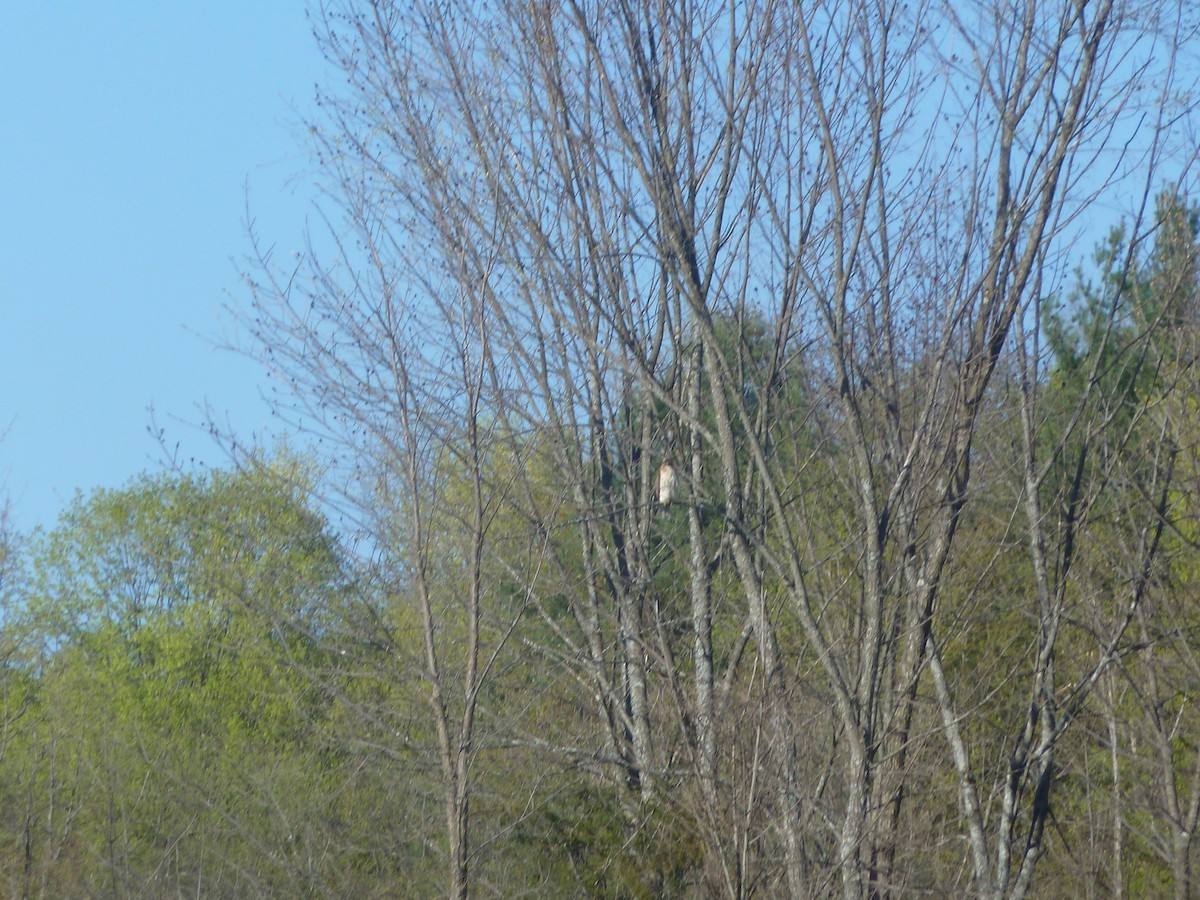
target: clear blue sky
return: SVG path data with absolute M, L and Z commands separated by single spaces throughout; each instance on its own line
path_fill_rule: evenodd
M 184 456 L 220 466 L 223 453 L 196 427 L 206 402 L 243 434 L 269 429 L 268 412 L 259 398 L 264 377 L 257 365 L 212 346 L 228 328 L 222 309 L 242 296 L 234 261 L 249 249 L 244 226 L 247 203 L 264 235 L 284 247 L 297 245 L 312 201 L 308 154 L 296 124 L 313 110 L 314 84 L 327 74 L 305 18 L 303 0 L 216 0 L 206 3 L 129 0 L 116 4 L 43 0 L 5 5 L 0 43 L 0 433 L 0 493 L 10 496 L 17 526 L 50 525 L 77 490 L 119 486 L 141 471 L 159 466 L 164 458 L 148 431 L 150 408 Z

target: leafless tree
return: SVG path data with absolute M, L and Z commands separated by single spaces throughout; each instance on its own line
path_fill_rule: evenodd
M 351 156 L 330 162 L 346 202 L 348 230 L 333 241 L 344 270 L 312 256 L 281 275 L 268 250 L 256 247 L 251 285 L 257 311 L 250 328 L 273 372 L 287 386 L 294 401 L 279 408 L 310 434 L 333 447 L 331 484 L 342 485 L 329 501 L 357 536 L 364 556 L 359 595 L 326 634 L 308 634 L 344 654 L 347 646 L 384 648 L 389 656 L 381 663 L 376 656 L 362 677 L 413 686 L 428 705 L 420 726 L 432 731 L 442 797 L 450 895 L 467 897 L 472 855 L 471 806 L 474 772 L 480 748 L 478 718 L 481 695 L 522 607 L 513 608 L 485 623 L 483 611 L 500 586 L 485 579 L 496 540 L 496 522 L 512 477 L 499 472 L 493 395 L 502 378 L 490 337 L 490 311 L 469 289 L 479 257 L 452 241 L 436 250 L 438 265 L 398 273 L 392 266 L 415 248 L 401 248 L 388 220 L 404 207 L 401 195 L 388 202 L 357 177 Z M 345 695 L 342 700 L 359 714 L 365 731 L 356 741 L 390 747 L 389 754 L 401 759 L 419 741 L 400 727 L 409 711 L 380 712 L 367 703 Z M 321 671 L 305 671 L 332 691 Z M 420 650 L 410 639 L 415 618 Z
M 405 499 L 395 507 L 424 624 L 427 674 L 445 780 L 453 891 L 465 893 L 473 713 L 489 658 L 476 626 L 490 615 L 481 562 L 497 497 L 512 505 L 541 551 L 538 564 L 513 573 L 537 632 L 515 632 L 523 649 L 563 668 L 598 729 L 539 745 L 623 786 L 632 823 L 643 806 L 688 802 L 705 842 L 707 889 L 740 897 L 760 888 L 855 897 L 935 888 L 989 896 L 1024 896 L 1031 886 L 1053 797 L 1055 749 L 1080 703 L 1115 658 L 1144 594 L 1135 582 L 1063 703 L 1055 673 L 1079 504 L 1067 495 L 1064 527 L 1048 528 L 1045 481 L 1058 446 L 1040 441 L 1046 357 L 1037 344 L 1039 301 L 1060 288 L 1098 210 L 1147 197 L 1173 153 L 1170 131 L 1192 123 L 1191 96 L 1174 90 L 1194 28 L 1156 4 L 1019 2 L 794 4 L 649 0 L 402 4 L 373 0 L 326 4 L 317 30 L 346 84 L 329 92 L 316 146 L 347 216 L 338 259 L 301 284 L 263 255 L 276 281 L 256 285 L 255 336 L 331 437 L 376 461 Z M 972 472 L 980 432 L 1006 433 L 1022 435 L 996 465 L 1017 473 L 1028 578 L 1021 589 L 1036 611 L 1034 664 L 1009 668 L 1030 701 L 999 726 L 1015 749 L 1002 761 L 972 735 L 972 696 L 946 654 L 973 627 L 964 603 L 945 599 L 977 481 Z M 451 458 L 468 472 L 465 667 L 452 717 L 439 650 L 431 529 Z M 968 860 L 957 881 L 915 849 L 935 836 L 914 795 L 950 775 L 957 800 L 954 840 Z M 669 457 L 677 478 L 671 506 L 654 504 L 657 469 Z M 515 475 L 501 486 L 480 462 L 501 445 Z M 1064 434 L 1100 426 L 1090 393 Z M 752 697 L 759 711 L 738 728 L 738 697 Z M 1158 93 L 1141 92 L 1151 66 Z

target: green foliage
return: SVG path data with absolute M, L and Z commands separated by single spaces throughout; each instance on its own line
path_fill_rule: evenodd
M 9 883 L 65 892 L 156 892 L 155 884 L 193 885 L 232 894 L 290 885 L 303 894 L 313 875 L 297 863 L 307 851 L 297 843 L 307 817 L 319 824 L 332 768 L 321 764 L 320 726 L 330 702 L 328 687 L 310 676 L 328 665 L 317 639 L 344 583 L 340 554 L 320 515 L 308 506 L 299 468 L 285 460 L 254 472 L 140 479 L 125 490 L 107 490 L 76 501 L 55 530 L 31 540 L 29 597 L 10 627 L 27 646 L 41 648 L 24 659 L 18 671 L 34 696 L 26 727 L 9 747 L 11 765 L 25 789 L 24 807 L 9 838 L 28 846 L 22 880 L 9 871 Z
M 1125 227 L 1114 228 L 1095 254 L 1094 265 L 1099 274 L 1094 282 L 1079 273 L 1075 290 L 1063 301 L 1050 298 L 1044 308 L 1043 332 L 1054 361 L 1050 384 L 1063 396 L 1062 408 L 1070 408 L 1093 379 L 1109 404 L 1129 406 L 1163 384 L 1162 362 L 1177 357 L 1173 344 L 1181 327 L 1197 322 L 1200 255 L 1197 244 L 1200 210 L 1167 193 L 1158 200 L 1154 241 L 1148 252 L 1129 246 Z
M 683 895 L 698 888 L 698 875 L 702 867 L 702 849 L 694 834 L 688 833 L 684 821 L 671 812 L 653 805 L 640 808 L 633 823 L 621 802 L 620 789 L 575 779 L 563 782 L 536 815 L 525 820 L 520 827 L 516 849 L 536 866 L 537 878 L 547 896 L 569 894 L 599 898 L 648 898 Z

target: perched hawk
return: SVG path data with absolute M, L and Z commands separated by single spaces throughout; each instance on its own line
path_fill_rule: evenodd
M 658 471 L 655 486 L 655 497 L 660 507 L 667 508 L 671 503 L 676 483 L 676 475 L 674 466 L 669 459 L 663 462 Z

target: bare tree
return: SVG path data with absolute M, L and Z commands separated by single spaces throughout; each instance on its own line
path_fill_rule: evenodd
M 363 550 L 358 597 L 326 633 L 308 635 L 332 648 L 383 647 L 389 656 L 381 663 L 375 655 L 362 677 L 399 685 L 415 684 L 429 711 L 420 721 L 432 731 L 443 808 L 449 894 L 467 897 L 473 855 L 471 801 L 480 742 L 478 719 L 482 693 L 521 610 L 520 603 L 486 619 L 484 611 L 501 586 L 485 578 L 511 476 L 503 472 L 493 398 L 502 378 L 490 339 L 490 310 L 468 289 L 479 257 L 447 236 L 434 266 L 398 272 L 392 267 L 409 251 L 385 225 L 402 205 L 402 195 L 385 201 L 370 182 L 358 180 L 352 156 L 330 161 L 346 201 L 348 231 L 335 240 L 336 252 L 352 274 L 344 280 L 338 266 L 311 258 L 311 267 L 296 266 L 282 281 L 268 250 L 257 250 L 250 284 L 258 311 L 250 327 L 274 374 L 290 386 L 292 401 L 279 407 L 310 434 L 333 447 L 331 484 L 341 485 L 328 499 L 354 531 Z M 402 723 L 409 712 L 379 711 L 356 697 L 341 698 L 360 718 L 364 733 L 345 737 L 347 744 L 382 744 L 394 758 L 405 759 L 420 742 Z M 338 690 L 320 671 L 304 670 L 328 690 Z M 419 650 L 410 639 L 409 622 L 418 621 Z
M 1052 800 L 1056 745 L 1122 643 L 1144 594 L 1135 582 L 1063 704 L 1055 668 L 1083 497 L 1057 497 L 1065 524 L 1049 528 L 1045 482 L 1065 437 L 1048 447 L 1040 436 L 1046 365 L 1036 333 L 1040 299 L 1055 291 L 1095 209 L 1125 195 L 1122 174 L 1137 167 L 1136 203 L 1171 156 L 1162 136 L 1192 113 L 1190 96 L 1172 93 L 1180 44 L 1158 44 L 1169 23 L 1129 3 L 846 3 L 810 5 L 649 1 L 397 4 L 378 0 L 324 6 L 320 36 L 348 84 L 330 95 L 318 145 L 357 242 L 300 289 L 287 271 L 256 294 L 256 335 L 332 437 L 375 460 L 407 493 L 396 514 L 424 622 L 426 671 L 439 735 L 455 893 L 465 893 L 473 713 L 489 658 L 475 627 L 489 616 L 481 562 L 497 497 L 518 509 L 542 556 L 514 577 L 537 631 L 516 631 L 525 650 L 561 666 L 598 727 L 573 739 L 519 738 L 621 785 L 631 828 L 652 805 L 677 803 L 681 783 L 704 838 L 708 889 L 734 896 L 785 886 L 792 895 L 880 896 L 925 888 L 1022 897 L 1030 889 Z M 1035 664 L 1008 667 L 996 691 L 1018 679 L 1030 702 L 999 725 L 1015 749 L 1001 761 L 973 736 L 970 675 L 955 669 L 947 651 L 972 630 L 965 600 L 944 598 L 951 576 L 982 559 L 976 590 L 1002 557 L 962 557 L 960 532 L 978 489 L 973 467 L 980 430 L 1004 434 L 1014 420 L 1021 439 L 993 449 L 997 467 L 1020 476 L 1012 508 L 1026 520 L 1023 595 L 1037 611 Z M 464 609 L 468 626 L 457 714 L 450 716 L 431 564 L 433 509 L 447 501 L 438 461 L 453 458 L 471 473 Z M 913 795 L 949 774 L 957 803 L 955 839 L 970 861 L 957 882 L 914 849 L 935 838 Z M 1063 434 L 1106 425 L 1090 390 Z M 519 470 L 501 486 L 480 462 L 499 445 Z M 655 505 L 656 472 L 672 459 L 679 502 Z M 736 697 L 752 697 L 762 714 L 741 728 Z M 1162 96 L 1139 93 L 1153 59 Z M 922 710 L 922 688 L 932 687 L 936 716 Z M 1152 525 L 1138 565 L 1156 552 Z M 998 390 L 997 371 L 1018 389 Z

